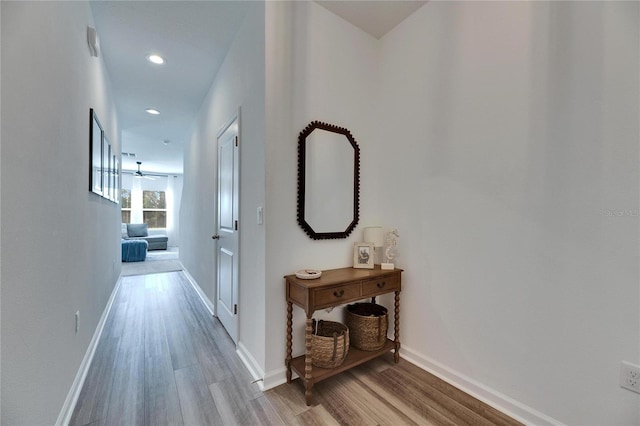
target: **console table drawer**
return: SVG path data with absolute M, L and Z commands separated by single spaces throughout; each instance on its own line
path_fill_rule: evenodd
M 326 289 L 318 290 L 314 292 L 316 308 L 321 308 L 325 306 L 333 306 L 359 298 L 361 294 L 361 289 L 359 285 L 349 284 L 351 285 L 347 285 Z
M 364 281 L 362 284 L 362 296 L 365 297 L 385 293 L 399 289 L 400 285 L 399 286 L 400 280 L 395 276 L 388 276 L 386 277 L 382 277 L 374 280 Z

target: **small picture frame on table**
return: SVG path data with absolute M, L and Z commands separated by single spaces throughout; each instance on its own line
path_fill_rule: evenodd
M 353 263 L 353 267 L 357 269 L 374 269 L 374 247 L 373 243 L 354 243 Z

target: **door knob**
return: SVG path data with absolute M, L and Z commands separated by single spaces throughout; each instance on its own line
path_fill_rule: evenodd
M 213 235 L 211 238 L 215 240 L 219 240 L 220 238 L 220 236 L 218 235 Z

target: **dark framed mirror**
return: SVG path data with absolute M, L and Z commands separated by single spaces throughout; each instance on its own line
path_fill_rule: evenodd
M 298 136 L 298 222 L 305 232 L 314 240 L 347 238 L 355 228 L 359 220 L 359 184 L 360 154 L 358 145 L 348 129 L 317 121 L 312 121 Z

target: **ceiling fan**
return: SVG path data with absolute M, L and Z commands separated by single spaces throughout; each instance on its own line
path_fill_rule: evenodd
M 140 169 L 142 162 L 140 161 L 138 161 L 136 162 L 138 169 L 134 174 L 135 177 L 148 179 L 152 180 L 156 180 L 154 179 L 156 178 L 151 175 L 143 174 Z

